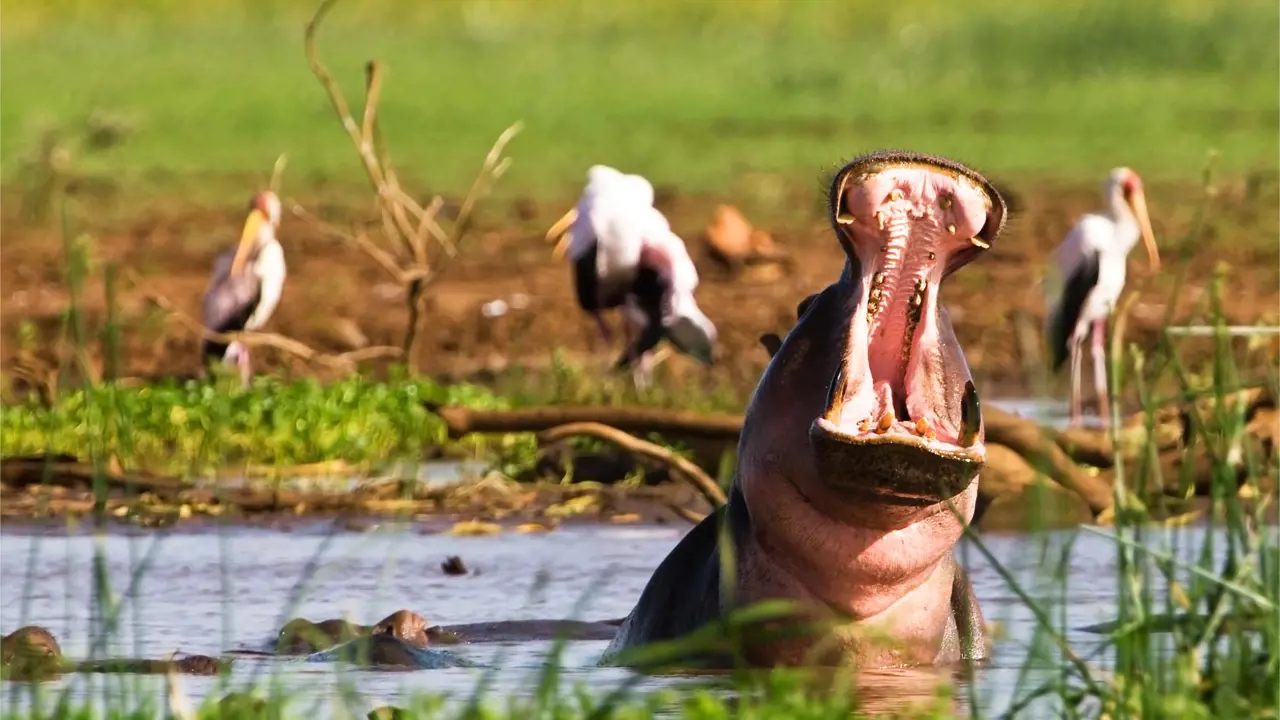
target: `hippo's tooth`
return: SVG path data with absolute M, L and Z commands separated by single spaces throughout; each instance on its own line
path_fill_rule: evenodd
M 975 237 L 971 239 L 971 243 L 976 246 L 982 249 L 990 249 L 990 244 L 980 238 Z
M 973 381 L 966 381 L 964 393 L 961 402 L 961 430 L 958 444 L 962 447 L 970 447 L 976 442 L 978 433 L 981 427 L 981 411 L 979 399 Z
M 828 419 L 838 422 L 841 418 L 847 387 L 847 374 L 845 366 L 842 362 L 830 382 L 827 400 L 826 415 Z
M 924 418 L 920 418 L 916 420 L 915 427 L 916 433 L 922 436 L 927 436 L 931 429 L 929 422 Z
M 876 428 L 877 432 L 882 434 L 887 432 L 892 426 L 895 421 L 895 415 L 893 409 L 888 409 L 881 417 Z

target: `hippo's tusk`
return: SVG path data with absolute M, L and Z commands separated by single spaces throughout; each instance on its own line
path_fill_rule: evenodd
M 981 428 L 982 421 L 980 403 L 975 386 L 971 380 L 966 381 L 964 393 L 961 402 L 961 431 L 958 444 L 962 447 L 970 447 L 976 442 L 978 433 Z

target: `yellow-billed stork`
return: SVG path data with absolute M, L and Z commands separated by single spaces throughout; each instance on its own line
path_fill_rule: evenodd
M 221 333 L 259 330 L 271 316 L 280 301 L 286 276 L 286 268 L 283 250 L 276 237 L 281 218 L 281 204 L 275 192 L 264 191 L 254 195 L 238 244 L 217 258 L 209 286 L 203 298 L 203 323 L 208 329 Z M 205 339 L 201 345 L 202 360 L 207 365 L 216 360 L 239 365 L 242 381 L 247 384 L 251 375 L 249 347 L 237 342 L 227 344 Z
M 1046 284 L 1048 312 L 1045 319 L 1045 332 L 1052 356 L 1052 368 L 1056 372 L 1069 357 L 1071 364 L 1071 426 L 1079 425 L 1082 418 L 1081 383 L 1081 355 L 1084 341 L 1091 336 L 1095 383 L 1100 416 L 1108 423 L 1109 407 L 1105 358 L 1106 323 L 1125 284 L 1127 255 L 1141 238 L 1145 245 L 1152 270 L 1159 270 L 1160 259 L 1148 215 L 1142 181 L 1137 173 L 1124 166 L 1110 171 L 1103 194 L 1109 206 L 1103 212 L 1086 214 L 1078 221 L 1055 251 Z
M 716 329 L 697 305 L 693 295 L 699 277 L 682 240 L 672 231 L 666 218 L 653 206 L 654 190 L 644 177 L 597 164 L 587 172 L 587 184 L 576 207 L 567 212 L 548 232 L 548 239 L 560 236 L 555 255 L 567 254 L 572 265 L 577 300 L 582 309 L 595 317 L 603 338 L 608 342 L 611 333 L 603 318 L 604 309 L 623 308 L 627 348 L 616 365 L 623 370 L 639 360 L 637 382 L 646 383 L 652 364 L 650 351 L 666 336 L 678 350 L 706 363 L 712 363 Z

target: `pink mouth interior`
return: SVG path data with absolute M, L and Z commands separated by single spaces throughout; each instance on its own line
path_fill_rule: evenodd
M 950 255 L 973 245 L 986 220 L 988 201 L 975 184 L 928 168 L 904 167 L 885 170 L 846 187 L 839 222 L 849 236 L 862 268 L 862 293 L 858 310 L 853 316 L 852 341 L 842 377 L 836 374 L 829 410 L 817 423 L 853 440 L 888 435 L 907 435 L 941 449 L 961 449 L 959 417 L 952 419 L 939 412 L 945 393 L 954 393 L 958 404 L 964 387 L 949 387 L 939 344 L 937 308 L 939 286 Z

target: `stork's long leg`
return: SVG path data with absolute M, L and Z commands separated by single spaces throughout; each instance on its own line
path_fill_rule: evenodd
M 642 392 L 648 389 L 652 382 L 653 371 L 655 364 L 652 352 L 646 351 L 640 355 L 638 360 L 633 360 L 634 364 L 633 368 L 633 381 L 638 392 Z
M 1078 427 L 1082 421 L 1081 384 L 1081 366 L 1083 339 L 1079 334 L 1073 334 L 1070 344 L 1071 385 L 1070 402 L 1070 427 Z
M 243 387 L 248 388 L 251 382 L 252 370 L 250 359 L 250 352 L 248 346 L 241 344 L 237 358 L 239 368 Z
M 607 344 L 612 343 L 612 333 L 611 329 L 605 320 L 602 312 L 596 310 L 593 314 L 603 341 Z
M 1104 426 L 1109 425 L 1110 419 L 1105 344 L 1106 330 L 1106 318 L 1094 321 L 1092 328 L 1092 357 L 1094 368 L 1094 375 L 1095 389 L 1098 400 L 1098 409 Z

